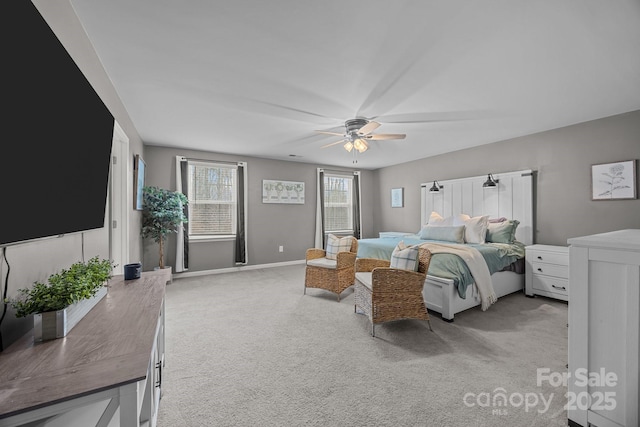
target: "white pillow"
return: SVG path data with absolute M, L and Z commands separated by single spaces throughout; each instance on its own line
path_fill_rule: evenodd
M 332 234 L 328 234 L 327 245 L 325 257 L 328 259 L 336 260 L 338 252 L 350 252 L 352 243 L 353 236 L 348 236 L 339 238 Z
M 453 220 L 452 225 L 456 226 L 465 225 L 467 220 L 471 219 L 470 215 L 464 214 L 459 214 L 452 218 L 454 219 Z
M 433 211 L 430 215 L 430 216 L 428 220 L 427 226 L 433 227 L 444 226 L 449 227 L 454 225 L 453 222 L 454 218 L 452 217 L 444 218 L 439 214 L 437 212 Z
M 390 267 L 400 269 L 413 271 L 417 271 L 419 266 L 419 250 L 418 246 L 406 246 L 403 241 L 400 241 L 394 249 L 391 256 Z
M 488 226 L 489 215 L 470 217 L 465 214 L 459 214 L 454 220 L 454 225 L 465 225 L 465 230 L 464 237 L 466 243 L 471 243 L 484 244 Z

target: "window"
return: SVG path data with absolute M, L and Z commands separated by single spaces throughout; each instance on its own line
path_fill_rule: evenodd
M 361 239 L 360 178 L 360 171 L 331 173 L 321 168 L 317 168 L 317 197 L 318 201 L 316 214 L 315 247 L 321 249 L 325 248 L 327 234 L 346 235 L 352 235 L 358 239 Z
M 324 174 L 324 213 L 325 229 L 326 233 L 347 233 L 352 234 L 354 229 L 353 220 L 353 177 L 350 177 Z
M 189 236 L 236 235 L 238 181 L 237 176 L 237 166 L 203 162 L 195 162 L 189 161 L 188 174 L 188 194 L 190 215 L 189 216 Z

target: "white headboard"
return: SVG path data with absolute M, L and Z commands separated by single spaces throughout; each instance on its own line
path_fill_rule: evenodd
M 516 239 L 526 245 L 533 244 L 534 229 L 533 218 L 533 173 L 530 169 L 512 172 L 492 174 L 494 179 L 499 180 L 497 188 L 485 189 L 482 185 L 487 179 L 487 175 L 449 180 L 437 181 L 442 187 L 438 193 L 428 192 L 434 182 L 421 184 L 421 225 L 426 223 L 433 210 L 445 217 L 462 213 L 472 216 L 488 215 L 492 218 L 504 217 L 521 221 L 516 231 Z

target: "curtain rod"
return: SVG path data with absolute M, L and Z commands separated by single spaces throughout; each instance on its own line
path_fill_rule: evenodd
M 246 162 L 234 161 L 228 161 L 209 159 L 190 158 L 183 156 L 181 156 L 183 160 L 190 161 L 196 161 L 214 163 L 218 163 L 236 165 L 241 164 Z
M 344 173 L 360 173 L 360 171 L 358 170 L 335 170 L 323 168 L 318 168 L 324 172 Z

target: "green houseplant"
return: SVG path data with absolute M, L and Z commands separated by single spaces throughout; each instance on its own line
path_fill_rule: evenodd
M 166 238 L 170 233 L 177 232 L 179 226 L 187 221 L 183 208 L 188 204 L 188 200 L 184 194 L 152 186 L 143 187 L 143 203 L 141 235 L 145 238 L 152 238 L 159 246 L 159 268 L 165 268 L 164 261 L 164 243 Z
M 62 310 L 80 301 L 94 297 L 112 276 L 112 271 L 115 266 L 111 261 L 97 257 L 92 258 L 87 262 L 77 262 L 71 265 L 68 269 L 64 269 L 57 273 L 50 275 L 46 283 L 36 281 L 31 289 L 18 289 L 19 296 L 8 301 L 16 311 L 16 317 L 25 317 L 29 315 Z
M 15 298 L 5 300 L 16 310 L 16 317 L 25 317 L 33 314 L 34 328 L 34 341 L 42 341 L 65 337 L 70 330 L 103 298 L 107 295 L 106 283 L 112 276 L 112 272 L 115 265 L 110 261 L 96 257 L 91 258 L 88 262 L 77 262 L 57 273 L 50 275 L 46 283 L 40 282 L 35 282 L 32 288 L 18 290 L 19 295 Z

